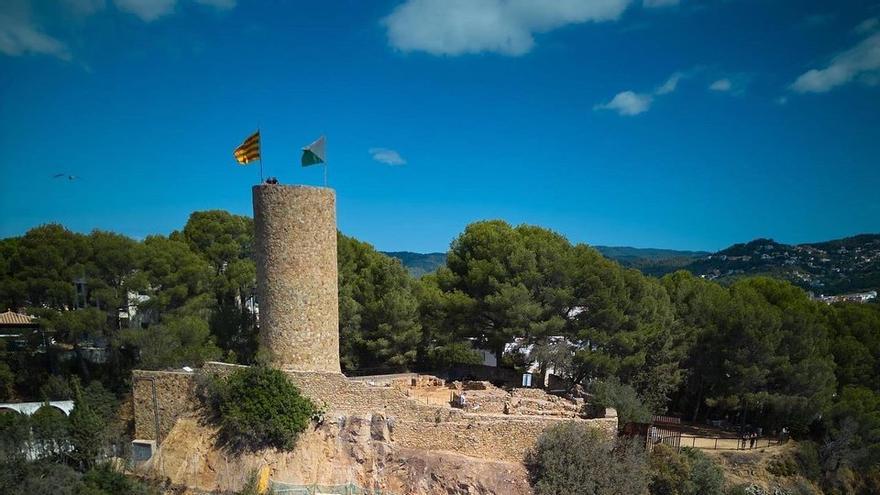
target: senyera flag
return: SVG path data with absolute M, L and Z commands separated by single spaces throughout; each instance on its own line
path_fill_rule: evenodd
M 325 136 L 322 136 L 315 141 L 302 149 L 303 152 L 301 160 L 302 167 L 326 163 L 326 141 Z
M 245 165 L 261 159 L 260 150 L 260 132 L 259 130 L 244 140 L 244 142 L 234 150 L 234 156 L 239 164 Z

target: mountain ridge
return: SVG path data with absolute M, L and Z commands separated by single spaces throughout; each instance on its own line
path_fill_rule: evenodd
M 849 292 L 880 289 L 880 234 L 865 233 L 837 239 L 799 244 L 784 244 L 768 238 L 757 238 L 747 242 L 735 244 L 715 252 L 650 248 L 637 248 L 626 246 L 592 246 L 604 256 L 620 263 L 624 266 L 638 269 L 647 275 L 659 277 L 680 269 L 685 269 L 696 275 L 727 284 L 742 276 L 763 275 L 784 279 L 806 290 L 824 294 L 839 294 Z M 433 272 L 445 263 L 446 253 L 419 253 L 407 251 L 383 252 L 400 260 L 413 276 L 419 277 Z

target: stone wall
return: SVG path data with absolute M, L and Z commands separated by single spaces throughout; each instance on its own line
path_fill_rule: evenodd
M 132 397 L 133 414 L 135 425 L 135 439 L 161 441 L 169 432 L 178 418 L 197 410 L 198 402 L 195 395 L 195 378 L 194 373 L 133 370 Z M 158 421 L 159 433 L 156 436 L 156 425 Z
M 428 422 L 410 421 L 395 422 L 392 429 L 392 439 L 394 443 L 405 447 L 433 451 L 448 451 L 471 456 L 509 462 L 523 462 L 526 454 L 535 444 L 541 433 L 548 427 L 560 423 L 558 419 L 518 416 L 514 417 L 473 414 L 469 414 L 458 421 Z M 616 434 L 617 418 L 603 418 L 590 420 L 577 420 L 599 428 L 610 435 Z
M 586 420 L 535 416 L 473 413 L 448 407 L 427 405 L 409 398 L 402 389 L 392 386 L 371 386 L 363 381 L 351 380 L 338 373 L 302 372 L 287 370 L 290 380 L 307 396 L 327 408 L 326 418 L 331 421 L 353 417 L 369 417 L 379 414 L 389 422 L 392 443 L 407 448 L 446 451 L 488 459 L 511 462 L 521 462 L 526 451 L 533 445 L 542 431 L 547 427 L 565 420 L 579 421 L 596 426 L 613 435 L 617 427 L 617 417 Z M 159 416 L 159 442 L 169 432 L 178 418 L 196 416 L 199 406 L 195 391 L 196 373 L 135 371 L 133 396 L 136 439 L 155 440 L 155 410 L 152 400 L 152 386 L 155 382 Z M 201 371 L 225 376 L 239 366 L 220 363 L 207 363 Z
M 277 368 L 340 373 L 338 321 L 337 235 L 336 225 L 335 193 L 332 189 L 301 186 L 285 186 L 274 184 L 262 184 L 253 187 L 253 197 L 257 278 L 257 293 L 260 310 L 260 343 L 263 350 L 269 353 L 270 361 Z

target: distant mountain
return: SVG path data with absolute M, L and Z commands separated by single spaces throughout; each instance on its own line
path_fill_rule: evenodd
M 664 274 L 686 265 L 695 259 L 706 256 L 712 253 L 700 251 L 687 251 L 647 248 L 594 246 L 603 256 L 616 260 L 622 264 L 641 269 L 647 273 L 660 272 Z M 384 252 L 384 254 L 399 259 L 414 277 L 419 277 L 427 273 L 432 273 L 446 262 L 446 253 L 419 253 L 403 251 L 401 252 Z
M 592 246 L 600 252 L 605 257 L 619 261 L 630 261 L 647 260 L 656 261 L 677 258 L 698 258 L 706 256 L 712 253 L 704 251 L 673 250 L 667 249 L 603 246 Z
M 710 255 L 711 253 L 703 251 L 693 251 L 647 248 L 594 246 L 604 257 L 618 261 L 621 265 L 631 268 L 635 268 L 646 274 L 658 277 L 682 268 L 697 259 Z
M 793 245 L 782 244 L 769 239 L 757 239 L 747 243 L 737 244 L 715 253 L 647 248 L 593 246 L 606 257 L 615 260 L 623 265 L 641 270 L 645 274 L 659 277 L 679 269 L 685 269 L 697 275 L 725 283 L 747 275 L 765 275 L 784 279 L 814 293 L 830 295 L 880 289 L 880 234 L 864 234 L 847 238 L 822 242 Z M 435 271 L 447 261 L 445 253 L 417 253 L 404 251 L 384 253 L 400 260 L 413 276 L 418 277 Z
M 864 234 L 846 238 L 822 242 L 793 245 L 782 244 L 769 239 L 758 239 L 742 244 L 737 244 L 690 263 L 683 267 L 694 274 L 719 281 L 723 283 L 745 275 L 766 275 L 788 280 L 794 284 L 818 294 L 837 294 L 880 289 L 880 234 Z
M 417 278 L 428 273 L 432 273 L 442 266 L 446 263 L 446 253 L 419 253 L 404 251 L 398 252 L 382 252 L 386 255 L 400 260 L 407 269 L 411 275 Z

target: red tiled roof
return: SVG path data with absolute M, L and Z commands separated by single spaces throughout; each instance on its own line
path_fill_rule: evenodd
M 5 325 L 30 325 L 34 324 L 33 319 L 31 316 L 26 315 L 9 311 L 5 311 L 7 312 L 0 313 L 0 324 Z

